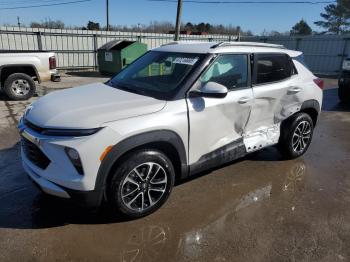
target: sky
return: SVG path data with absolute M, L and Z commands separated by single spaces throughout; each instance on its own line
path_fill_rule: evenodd
M 261 34 L 265 31 L 278 31 L 282 32 L 289 31 L 294 24 L 303 18 L 314 30 L 322 31 L 312 23 L 319 20 L 326 4 L 312 5 L 298 4 L 207 4 L 183 3 L 182 23 L 190 22 L 194 23 L 207 22 L 212 24 L 239 25 L 244 30 L 250 30 L 256 34 Z M 103 27 L 106 23 L 105 12 L 105 0 L 95 0 L 67 5 L 45 7 L 26 9 L 4 10 L 3 8 L 22 6 L 28 5 L 47 4 L 53 3 L 53 0 L 0 0 L 0 24 L 17 24 L 17 16 L 20 16 L 20 22 L 28 25 L 33 21 L 44 21 L 46 17 L 55 20 L 62 20 L 66 25 L 77 26 L 81 26 L 86 25 L 89 20 L 99 22 Z M 170 2 L 152 2 L 144 0 L 110 0 L 110 24 L 115 25 L 128 25 L 147 24 L 151 21 L 169 21 L 175 23 L 176 11 L 177 4 Z M 65 0 L 57 0 L 61 2 Z

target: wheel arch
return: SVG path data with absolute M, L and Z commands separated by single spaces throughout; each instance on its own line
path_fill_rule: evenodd
M 320 112 L 320 105 L 318 101 L 313 99 L 311 100 L 307 100 L 303 102 L 300 108 L 300 110 L 291 115 L 287 118 L 285 119 L 281 122 L 281 126 L 280 128 L 281 132 L 279 140 L 284 139 L 284 135 L 283 130 L 285 125 L 287 125 L 292 117 L 299 113 L 304 113 L 308 114 L 311 118 L 313 122 L 313 126 L 315 127 L 317 122 L 318 116 Z
M 35 66 L 31 64 L 8 64 L 0 66 L 0 80 L 1 86 L 3 86 L 5 81 L 11 74 L 18 73 L 23 73 L 28 75 L 31 77 L 35 77 L 38 82 L 40 83 L 41 81 L 40 76 Z
M 305 101 L 304 101 L 301 107 L 299 112 L 303 112 L 308 114 L 311 118 L 313 122 L 313 124 L 315 127 L 317 122 L 318 116 L 321 110 L 319 102 L 316 100 L 307 100 Z
M 176 174 L 176 179 L 185 178 L 188 174 L 187 156 L 184 144 L 182 140 L 178 134 L 169 130 L 160 130 L 156 131 L 152 131 L 132 136 L 121 141 L 113 146 L 101 163 L 97 175 L 95 186 L 95 191 L 100 189 L 104 191 L 111 173 L 127 154 L 133 151 L 144 148 L 150 148 L 162 151 L 165 154 L 172 160 Z

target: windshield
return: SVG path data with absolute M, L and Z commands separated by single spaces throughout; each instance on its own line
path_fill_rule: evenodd
M 155 97 L 162 99 L 167 99 L 176 92 L 181 83 L 199 63 L 204 56 L 203 54 L 176 53 L 172 52 L 166 52 L 152 51 L 147 53 L 143 56 L 127 67 L 110 80 L 108 84 L 114 87 L 132 92 Z

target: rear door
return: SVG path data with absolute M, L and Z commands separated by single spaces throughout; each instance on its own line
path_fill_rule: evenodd
M 254 151 L 266 146 L 274 144 L 278 142 L 281 121 L 286 118 L 297 110 L 298 104 L 297 94 L 301 91 L 300 87 L 293 85 L 294 81 L 295 70 L 291 60 L 287 54 L 279 53 L 259 53 L 254 55 L 253 80 L 254 106 L 253 104 L 250 118 L 244 136 L 244 141 L 246 145 L 247 151 Z
M 207 167 L 222 162 L 226 162 L 235 157 L 235 149 L 240 146 L 244 148 L 242 136 L 250 113 L 253 100 L 253 94 L 250 83 L 249 55 L 245 54 L 223 54 L 218 56 L 202 75 L 194 85 L 192 89 L 200 88 L 204 84 L 210 81 L 218 83 L 227 87 L 228 93 L 225 98 L 207 98 L 201 97 L 187 98 L 189 113 L 189 125 L 190 129 L 189 140 L 189 163 L 199 166 Z

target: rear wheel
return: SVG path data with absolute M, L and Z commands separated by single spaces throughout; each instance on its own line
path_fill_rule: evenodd
M 160 208 L 168 198 L 173 187 L 175 174 L 173 166 L 170 160 L 162 152 L 154 150 L 139 150 L 131 153 L 124 158 L 123 161 L 114 173 L 109 186 L 108 199 L 111 206 L 119 213 L 130 218 L 136 218 L 148 215 Z
M 293 116 L 282 123 L 281 130 L 281 134 L 278 146 L 279 150 L 285 158 L 289 159 L 293 159 L 298 157 L 304 154 L 307 150 L 310 145 L 312 139 L 313 131 L 314 125 L 313 127 L 313 122 L 311 118 L 308 114 L 304 113 L 298 113 Z
M 349 102 L 350 100 L 350 87 L 345 86 L 344 82 L 343 84 L 339 84 L 338 92 L 338 96 L 341 102 Z
M 4 86 L 4 91 L 9 98 L 13 100 L 24 100 L 28 99 L 34 95 L 35 93 L 36 88 L 34 80 L 29 76 L 23 73 L 14 73 L 9 76 L 5 81 Z

